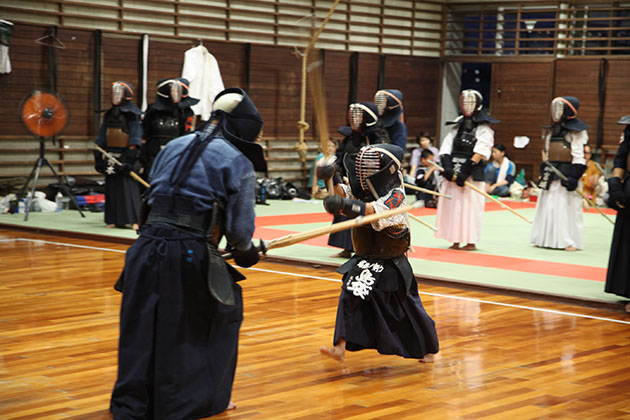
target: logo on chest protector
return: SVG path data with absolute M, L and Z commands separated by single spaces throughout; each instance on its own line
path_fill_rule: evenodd
M 372 263 L 361 259 L 349 274 L 345 287 L 347 291 L 352 292 L 353 295 L 359 297 L 364 300 L 370 293 L 373 289 L 373 287 L 384 268 L 383 265 L 376 262 Z

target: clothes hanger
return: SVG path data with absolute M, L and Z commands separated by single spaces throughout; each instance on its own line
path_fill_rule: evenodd
M 60 49 L 66 49 L 66 47 L 61 40 L 57 37 L 57 26 L 51 26 L 47 34 L 35 40 L 35 43 Z

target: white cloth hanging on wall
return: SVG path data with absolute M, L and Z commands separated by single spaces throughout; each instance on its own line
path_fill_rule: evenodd
M 147 94 L 148 70 L 148 61 L 149 39 L 149 34 L 143 34 L 142 39 L 142 92 L 141 109 L 144 113 L 148 107 Z
M 190 107 L 196 115 L 200 115 L 202 120 L 209 120 L 212 110 L 212 104 L 216 95 L 224 89 L 224 85 L 216 58 L 202 45 L 188 49 L 185 53 L 182 76 L 190 81 L 189 92 L 189 96 L 201 100 L 195 105 Z
M 13 28 L 13 23 L 2 19 L 0 19 L 0 74 L 5 74 L 10 73 L 12 69 L 11 66 L 9 54 L 9 48 L 10 40 Z
M 4 45 L 0 45 L 0 74 L 4 74 L 12 72 L 11 71 L 11 67 L 9 55 L 9 46 Z

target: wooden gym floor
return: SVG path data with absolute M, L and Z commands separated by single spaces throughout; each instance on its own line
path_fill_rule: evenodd
M 215 419 L 507 419 L 630 419 L 630 314 L 421 284 L 422 301 L 437 325 L 441 349 L 433 365 L 367 351 L 348 353 L 342 364 L 318 354 L 318 346 L 332 342 L 340 275 L 330 271 L 262 262 L 244 273 L 248 278 L 243 283 L 245 319 L 241 331 L 239 360 L 232 397 L 238 409 L 217 415 Z M 126 245 L 0 230 L 0 420 L 109 419 L 108 401 L 116 375 L 116 357 L 120 296 L 112 287 L 123 264 Z

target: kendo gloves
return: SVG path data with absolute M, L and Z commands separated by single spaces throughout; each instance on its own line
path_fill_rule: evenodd
M 336 195 L 335 195 L 324 198 L 324 206 L 326 211 L 334 215 L 343 215 L 347 217 L 352 218 L 365 215 L 366 209 L 366 204 L 360 200 L 356 200 L 343 197 Z
M 133 170 L 138 158 L 139 154 L 139 149 L 135 148 L 129 148 L 124 150 L 121 156 L 121 160 L 122 166 L 116 166 L 116 174 L 127 174 Z
M 455 174 L 453 166 L 452 159 L 451 155 L 442 155 L 440 158 L 440 163 L 441 163 L 444 170 L 442 172 L 442 176 L 446 179 L 452 182 L 455 175 Z
M 623 209 L 627 209 L 628 201 L 625 196 L 624 191 L 623 185 L 619 177 L 610 177 L 607 181 L 609 187 L 609 191 L 608 206 L 618 211 Z
M 586 169 L 586 165 L 576 164 L 572 164 L 569 175 L 567 176 L 567 180 L 561 180 L 561 184 L 569 191 L 575 191 L 578 186 L 579 180 Z
M 94 167 L 96 171 L 102 174 L 105 174 L 107 169 L 107 162 L 102 156 L 100 152 L 96 150 L 93 151 L 93 152 L 95 160 L 95 163 Z
M 232 253 L 234 260 L 238 266 L 246 268 L 250 267 L 254 265 L 259 261 L 260 257 L 258 248 L 252 242 L 250 248 L 244 251 L 241 251 L 237 249 L 233 249 Z
M 342 178 L 338 171 L 338 167 L 335 162 L 336 162 L 335 156 L 330 156 L 327 158 L 325 158 L 318 162 L 317 166 L 316 171 L 317 178 L 322 180 L 326 182 L 332 178 L 333 180 L 333 185 L 336 185 L 342 182 Z
M 468 159 L 462 166 L 459 174 L 457 174 L 456 179 L 455 181 L 458 186 L 462 187 L 464 186 L 466 181 L 470 176 L 474 170 L 475 164 L 472 160 Z
M 96 171 L 102 174 L 105 174 L 107 170 L 107 163 L 105 160 L 101 159 L 96 161 L 94 167 Z

